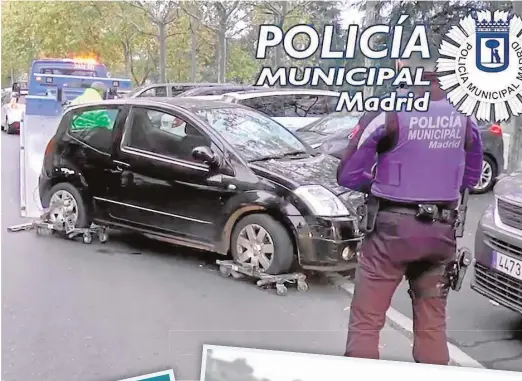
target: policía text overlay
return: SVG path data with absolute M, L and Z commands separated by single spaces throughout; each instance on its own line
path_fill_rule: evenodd
M 259 30 L 256 59 L 265 59 L 269 50 L 281 45 L 287 55 L 296 60 L 307 59 L 319 53 L 319 58 L 349 60 L 360 54 L 367 58 L 375 60 L 386 58 L 395 59 L 409 59 L 414 52 L 420 54 L 423 59 L 431 58 L 425 25 L 416 25 L 407 37 L 402 24 L 408 19 L 409 15 L 401 15 L 396 25 L 375 25 L 360 31 L 359 25 L 350 25 L 347 32 L 346 43 L 342 51 L 332 50 L 332 42 L 336 32 L 334 25 L 326 25 L 321 35 L 313 26 L 299 24 L 290 28 L 286 33 L 277 25 L 261 25 Z M 257 86 L 269 85 L 316 86 L 323 82 L 326 86 L 342 86 L 346 84 L 361 87 L 360 91 L 352 92 L 342 91 L 335 111 L 422 111 L 427 111 L 431 94 L 427 90 L 423 96 L 414 96 L 413 92 L 398 96 L 396 90 L 384 97 L 364 97 L 363 86 L 383 86 L 389 84 L 395 87 L 427 86 L 431 83 L 422 79 L 424 69 L 403 67 L 398 70 L 386 67 L 357 67 L 349 69 L 342 67 L 333 67 L 326 69 L 318 67 L 281 67 L 274 70 L 270 67 L 263 67 L 256 82 Z M 390 36 L 387 42 L 376 49 L 371 46 L 370 39 L 379 34 Z M 296 49 L 294 41 L 303 35 L 308 41 L 303 49 Z

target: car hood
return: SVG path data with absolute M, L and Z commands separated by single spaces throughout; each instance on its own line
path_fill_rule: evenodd
M 506 176 L 499 180 L 494 189 L 494 193 L 498 196 L 511 201 L 518 203 L 522 203 L 522 170 L 518 170 L 511 174 Z
M 255 166 L 260 167 L 267 171 L 272 173 L 276 176 L 286 178 L 296 183 L 300 186 L 305 185 L 322 185 L 328 189 L 336 195 L 339 195 L 348 191 L 348 189 L 337 184 L 337 169 L 339 160 L 331 156 L 319 154 L 317 156 L 303 159 L 287 160 L 274 160 L 252 163 L 254 172 L 260 174 L 256 170 Z

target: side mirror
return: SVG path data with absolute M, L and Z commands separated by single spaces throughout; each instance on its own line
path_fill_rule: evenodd
M 219 157 L 214 153 L 212 151 L 209 147 L 205 146 L 195 147 L 192 151 L 192 157 L 196 160 L 203 162 L 205 164 L 209 165 L 210 168 L 214 169 L 219 167 Z

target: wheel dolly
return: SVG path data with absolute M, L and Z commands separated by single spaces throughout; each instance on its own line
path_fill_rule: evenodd
M 245 275 L 249 277 L 258 279 L 256 283 L 259 288 L 267 288 L 271 285 L 275 284 L 277 295 L 283 296 L 286 295 L 288 290 L 285 284 L 293 284 L 297 283 L 297 290 L 300 292 L 306 292 L 308 289 L 308 285 L 306 281 L 306 275 L 299 273 L 294 273 L 275 275 L 271 275 L 260 271 L 258 267 L 251 264 L 239 264 L 231 260 L 217 260 L 216 262 L 219 266 L 219 270 L 222 275 L 226 277 L 232 276 L 235 278 L 240 278 Z
M 38 235 L 42 235 L 46 232 L 54 233 L 69 239 L 73 239 L 79 236 L 82 236 L 83 242 L 89 245 L 92 241 L 94 236 L 97 236 L 99 241 L 103 243 L 107 242 L 108 238 L 107 228 L 93 224 L 88 228 L 75 228 L 67 205 L 62 202 L 51 205 L 47 211 L 43 213 L 39 220 L 13 226 L 6 228 L 10 232 L 15 232 L 35 230 Z M 63 208 L 64 221 L 56 222 L 51 222 L 50 215 L 59 208 Z

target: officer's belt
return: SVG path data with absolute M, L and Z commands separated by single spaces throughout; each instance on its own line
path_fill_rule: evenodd
M 385 211 L 399 214 L 403 214 L 407 215 L 416 216 L 419 211 L 419 207 L 418 204 L 411 204 L 399 205 L 386 202 L 381 204 L 378 211 Z M 438 221 L 452 224 L 456 222 L 458 215 L 457 211 L 452 209 L 444 209 L 437 205 L 438 211 L 434 214 L 434 219 Z

